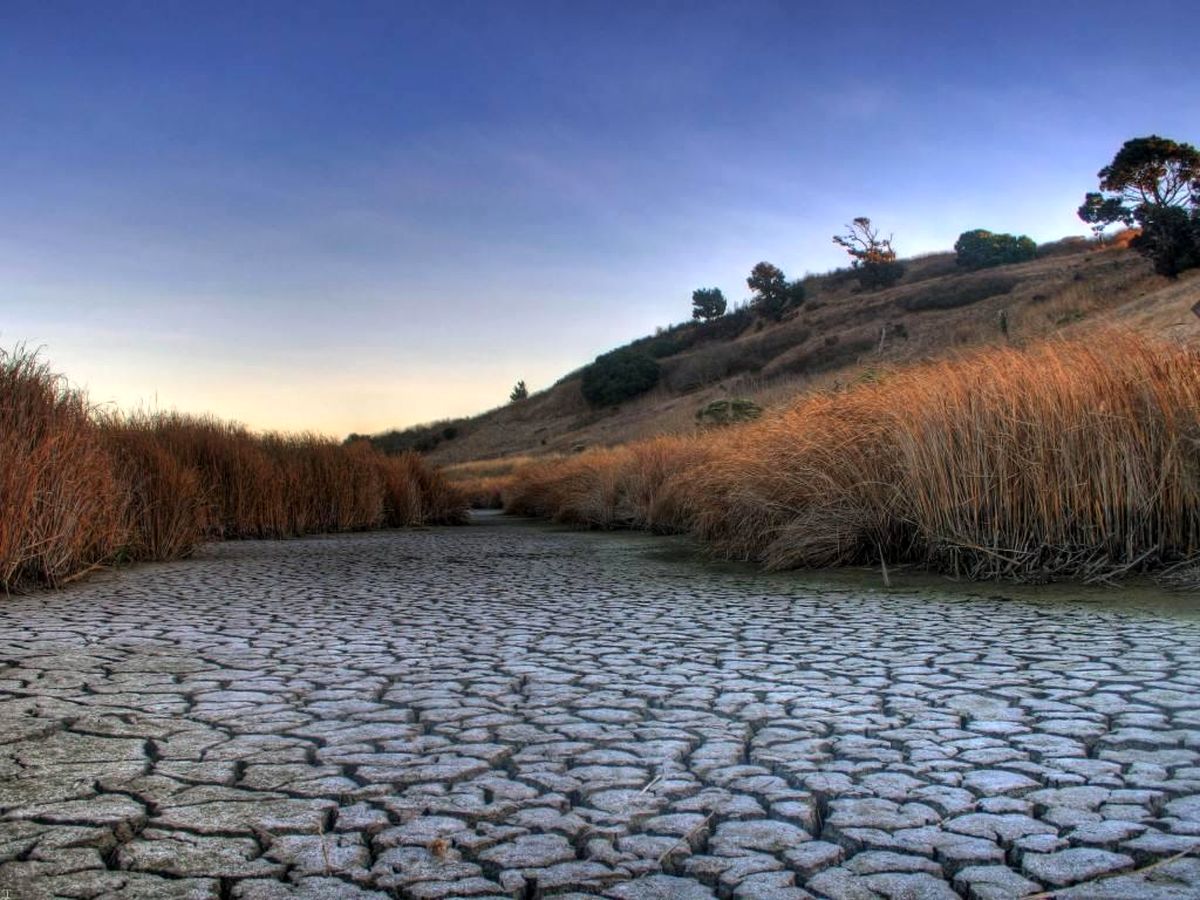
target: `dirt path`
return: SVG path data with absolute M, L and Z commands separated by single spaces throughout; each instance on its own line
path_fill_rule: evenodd
M 1154 863 L 1200 843 L 1200 622 L 1154 615 L 1000 600 L 816 586 L 677 559 L 678 543 L 647 536 L 576 533 L 491 518 L 482 527 L 219 545 L 184 563 L 139 567 L 58 593 L 0 600 L 0 896 L 245 898 L 539 896 L 803 898 L 1007 898 L 1091 880 Z M 1200 896 L 1200 860 L 1188 855 L 1142 876 L 1120 876 L 1057 896 L 1178 898 Z

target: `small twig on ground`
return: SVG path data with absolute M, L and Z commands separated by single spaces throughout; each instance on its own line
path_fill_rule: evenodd
M 317 834 L 319 838 L 324 868 L 325 877 L 330 877 L 332 873 L 332 866 L 326 839 L 324 824 L 324 817 L 317 821 Z
M 100 563 L 96 563 L 83 570 L 60 580 L 57 584 L 61 587 L 79 580 L 96 571 L 107 568 L 107 565 Z
M 1118 872 L 1101 876 L 1092 880 L 1071 885 L 1070 890 L 1083 886 L 1114 878 L 1142 875 L 1177 861 L 1200 850 L 1200 843 L 1199 843 L 1169 857 L 1159 860 L 1142 868 L 1127 872 Z M 1021 900 L 1050 900 L 1060 893 L 1069 889 L 1064 887 L 1025 896 Z
M 657 775 L 642 788 L 639 792 L 639 794 L 644 794 L 650 790 L 655 785 L 663 779 L 663 774 L 661 773 Z
M 705 828 L 716 814 L 716 810 L 712 810 L 705 819 L 687 832 L 683 837 L 660 856 L 657 862 L 660 867 L 668 857 L 682 847 L 690 844 L 690 839 L 702 829 Z

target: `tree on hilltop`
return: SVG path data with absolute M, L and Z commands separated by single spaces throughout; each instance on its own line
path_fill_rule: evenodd
M 847 234 L 833 236 L 833 241 L 844 248 L 852 258 L 852 266 L 857 273 L 860 286 L 867 290 L 889 287 L 897 283 L 904 273 L 904 265 L 897 261 L 896 254 L 892 246 L 892 236 L 884 239 L 868 217 L 857 217 L 847 227 Z
M 692 318 L 696 320 L 702 320 L 706 321 L 718 318 L 726 313 L 727 301 L 720 288 L 697 288 L 692 295 Z
M 961 234 L 954 246 L 957 264 L 965 268 L 975 269 L 1027 261 L 1037 258 L 1037 245 L 1030 237 L 1007 234 L 997 234 L 984 229 L 976 229 Z
M 511 391 L 509 398 L 510 402 L 517 402 L 522 401 L 528 398 L 528 391 L 524 380 L 519 380 Z
M 781 269 L 764 260 L 754 266 L 746 283 L 753 293 L 752 302 L 753 308 L 768 317 L 778 321 L 789 308 L 797 307 L 803 304 L 805 293 L 803 284 L 798 281 L 789 282 Z
M 1129 244 L 1152 260 L 1158 273 L 1172 278 L 1185 269 L 1200 266 L 1200 152 L 1192 145 L 1152 135 L 1126 141 L 1109 165 L 1098 171 L 1100 191 L 1087 193 L 1076 214 L 1099 236 L 1107 226 L 1117 223 L 1140 226 L 1142 233 Z

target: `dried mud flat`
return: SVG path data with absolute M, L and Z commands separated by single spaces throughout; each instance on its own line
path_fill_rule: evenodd
M 482 527 L 217 545 L 185 563 L 137 567 L 62 592 L 0 600 L 0 896 L 29 897 L 526 897 L 564 895 L 622 898 L 1012 898 L 1062 888 L 1057 897 L 1169 898 L 1200 897 L 1200 859 L 1183 853 L 1200 844 L 1200 622 L 1166 615 L 920 592 L 854 590 L 671 559 L 672 543 L 642 535 L 585 534 L 489 518 Z

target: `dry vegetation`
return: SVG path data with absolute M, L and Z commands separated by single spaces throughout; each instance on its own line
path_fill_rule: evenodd
M 747 328 L 691 344 L 679 352 L 660 357 L 662 383 L 649 393 L 610 409 L 591 409 L 582 397 L 577 373 L 542 392 L 476 417 L 443 423 L 428 429 L 437 440 L 427 457 L 444 464 L 516 455 L 570 453 L 581 447 L 610 446 L 663 434 L 686 434 L 694 430 L 697 410 L 717 399 L 746 398 L 768 409 L 781 409 L 800 392 L 848 384 L 881 368 L 920 363 L 970 348 L 1029 344 L 1056 334 L 1081 332 L 1099 323 L 1130 323 L 1144 331 L 1182 337 L 1200 336 L 1200 320 L 1186 311 L 1200 296 L 1200 271 L 1186 274 L 1176 283 L 1155 274 L 1149 261 L 1127 247 L 1124 235 L 1099 246 L 1081 237 L 1041 246 L 1037 260 L 972 272 L 962 270 L 952 253 L 939 253 L 906 260 L 906 275 L 895 288 L 861 292 L 849 270 L 805 277 L 808 301 L 780 322 L 751 318 Z M 686 337 L 691 325 L 666 332 Z
M 472 509 L 501 509 L 504 505 L 504 492 L 512 482 L 517 472 L 529 465 L 537 465 L 558 457 L 554 455 L 544 455 L 539 457 L 517 456 L 455 464 L 444 468 L 440 471 L 446 480 L 467 502 Z
M 34 585 L 59 586 L 100 565 L 123 560 L 164 560 L 186 556 L 203 540 L 250 537 L 282 537 L 308 533 L 464 521 L 464 499 L 413 453 L 390 458 L 361 443 L 345 446 L 315 435 L 254 435 L 242 427 L 212 419 L 175 415 L 98 416 L 81 393 L 72 389 L 33 355 L 19 350 L 11 354 L 0 352 L 0 589 L 11 590 Z
M 741 427 L 693 436 L 658 438 L 517 467 L 506 490 L 507 509 L 595 527 L 621 526 L 692 532 L 725 557 L 759 561 L 772 568 L 850 564 L 914 564 L 963 577 L 1099 580 L 1188 561 L 1200 552 L 1200 351 L 1111 330 L 1084 340 L 1054 340 L 1025 349 L 992 347 L 947 360 L 880 372 L 867 382 L 805 394 L 787 411 Z

